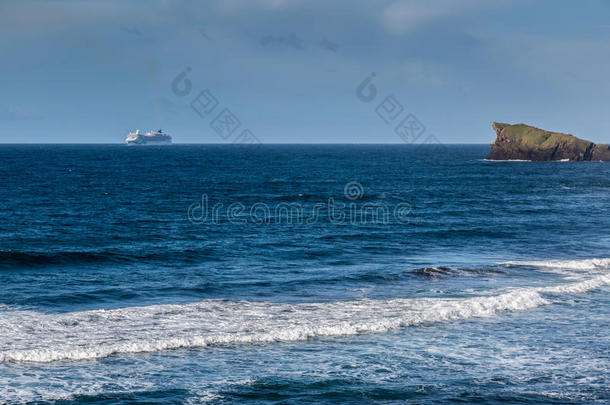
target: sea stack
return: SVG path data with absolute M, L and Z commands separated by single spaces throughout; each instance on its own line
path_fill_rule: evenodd
M 497 137 L 491 145 L 491 151 L 487 160 L 518 160 L 541 161 L 610 161 L 610 146 L 605 144 L 598 144 L 578 138 L 570 134 L 549 131 L 522 124 L 512 124 L 494 122 L 492 126 L 496 133 Z

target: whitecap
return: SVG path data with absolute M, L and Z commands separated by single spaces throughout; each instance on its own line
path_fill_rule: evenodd
M 610 274 L 588 280 L 547 287 L 516 288 L 468 298 L 424 298 L 412 299 L 402 298 L 383 300 L 365 299 L 324 303 L 287 304 L 262 302 L 210 300 L 180 305 L 158 305 L 54 314 L 31 311 L 10 310 L 0 313 L 0 363 L 15 362 L 50 362 L 62 360 L 88 360 L 106 357 L 114 354 L 155 352 L 172 349 L 204 347 L 214 345 L 261 343 L 307 340 L 316 338 L 348 336 L 366 333 L 380 333 L 403 327 L 497 315 L 502 312 L 532 309 L 552 302 L 544 294 L 569 294 L 582 293 L 610 283 Z
M 591 259 L 573 260 L 550 260 L 528 261 L 515 261 L 502 263 L 503 265 L 522 266 L 530 266 L 555 269 L 584 270 L 589 270 L 604 269 L 610 267 L 610 258 L 589 258 Z

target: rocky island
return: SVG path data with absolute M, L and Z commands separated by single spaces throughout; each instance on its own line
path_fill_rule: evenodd
M 523 124 L 510 124 L 494 122 L 492 126 L 496 133 L 496 139 L 491 145 L 491 151 L 487 160 L 518 160 L 541 161 L 610 161 L 610 146 L 605 144 L 598 144 L 578 138 L 570 134 L 548 131 Z

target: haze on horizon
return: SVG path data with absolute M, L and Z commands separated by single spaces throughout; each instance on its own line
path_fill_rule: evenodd
M 214 0 L 203 2 L 154 0 L 146 3 L 135 1 L 11 0 L 0 2 L 0 39 L 2 90 L 0 98 L 0 143 L 120 143 L 129 130 L 162 128 L 172 135 L 175 143 L 211 143 L 226 142 L 209 125 L 214 116 L 202 118 L 191 107 L 192 100 L 206 88 L 218 102 L 218 110 L 227 108 L 264 143 L 398 143 L 402 141 L 374 110 L 386 96 L 392 96 L 433 134 L 444 143 L 490 143 L 495 137 L 490 122 L 524 123 L 551 130 L 571 133 L 594 142 L 610 143 L 610 84 L 606 67 L 610 65 L 610 2 L 602 0 L 580 2 L 543 0 L 535 2 L 523 0 L 354 1 L 294 0 Z M 373 72 L 377 98 L 368 104 L 355 96 L 358 85 Z M 187 69 L 192 91 L 182 96 L 171 89 L 174 79 Z

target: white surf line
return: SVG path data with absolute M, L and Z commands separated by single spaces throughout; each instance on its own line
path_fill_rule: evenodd
M 213 345 L 297 341 L 325 337 L 349 336 L 365 333 L 380 333 L 399 328 L 424 324 L 493 316 L 504 311 L 526 310 L 553 303 L 540 294 L 571 294 L 582 293 L 610 283 L 610 273 L 587 280 L 548 287 L 516 288 L 500 294 L 458 299 L 435 298 L 374 300 L 370 299 L 340 302 L 305 304 L 280 304 L 261 302 L 207 300 L 196 303 L 180 305 L 161 305 L 57 314 L 46 314 L 33 311 L 10 311 L 0 313 L 0 363 L 19 362 L 50 362 L 62 360 L 87 360 L 103 358 L 115 354 L 156 352 L 171 349 L 205 347 Z
M 578 270 L 587 270 L 600 269 L 610 267 L 610 258 L 590 258 L 592 259 L 574 260 L 551 260 L 529 261 L 515 261 L 500 263 L 506 265 L 529 266 L 548 268 L 569 269 Z

